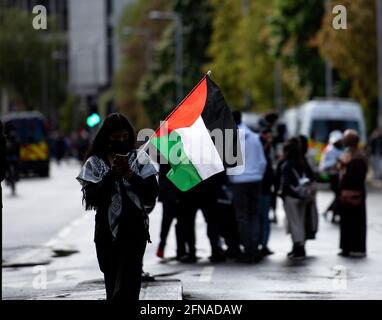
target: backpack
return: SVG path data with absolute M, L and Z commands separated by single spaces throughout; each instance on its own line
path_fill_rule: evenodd
M 298 186 L 294 188 L 300 198 L 308 201 L 314 199 L 316 192 L 316 186 L 315 182 L 305 176 L 300 176 L 294 168 L 293 171 L 298 181 Z

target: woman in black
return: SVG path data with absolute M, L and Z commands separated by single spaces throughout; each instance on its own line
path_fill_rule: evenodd
M 310 172 L 305 163 L 299 141 L 297 138 L 293 138 L 285 143 L 283 150 L 283 158 L 280 170 L 280 184 L 281 194 L 288 223 L 288 232 L 291 234 L 293 245 L 292 251 L 288 253 L 288 257 L 298 259 L 306 257 L 305 248 L 305 241 L 307 240 L 306 225 L 306 213 L 309 201 L 307 197 L 302 195 L 298 190 L 302 179 L 308 179 Z
M 340 246 L 341 250 L 340 255 L 345 256 L 349 256 L 362 257 L 366 256 L 366 230 L 367 226 L 366 219 L 366 192 L 365 183 L 367 172 L 367 159 L 365 153 L 358 148 L 359 136 L 357 132 L 353 130 L 347 130 L 344 134 L 343 143 L 346 148 L 339 161 L 340 177 L 339 190 L 340 198 L 339 202 L 340 224 Z
M 142 263 L 147 241 L 151 242 L 148 227 L 148 213 L 153 209 L 158 192 L 158 186 L 155 176 L 157 172 L 150 162 L 146 153 L 135 149 L 135 135 L 134 130 L 127 118 L 117 113 L 107 117 L 97 134 L 86 158 L 86 162 L 77 178 L 82 185 L 83 199 L 87 209 L 96 209 L 95 226 L 95 243 L 100 270 L 104 273 L 107 299 L 137 301 L 139 297 L 141 283 Z

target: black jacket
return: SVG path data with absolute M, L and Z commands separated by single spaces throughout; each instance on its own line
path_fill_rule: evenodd
M 299 163 L 292 160 L 287 160 L 282 164 L 281 173 L 281 177 L 280 182 L 281 193 L 282 197 L 289 196 L 295 198 L 300 198 L 299 194 L 293 189 L 299 186 L 299 178 L 297 177 L 301 177 L 304 175 L 308 176 L 309 174 L 306 169 L 304 165 Z
M 108 219 L 108 210 L 111 200 L 112 186 L 116 179 L 111 172 L 108 172 L 100 183 L 92 183 L 87 186 L 84 191 L 86 206 L 96 208 L 96 220 L 94 242 L 112 241 L 112 237 Z M 139 208 L 137 208 L 127 196 L 122 196 L 122 210 L 121 219 L 124 223 L 122 228 L 124 231 L 129 230 L 133 233 L 141 229 L 144 224 L 144 216 Z M 155 176 L 151 176 L 146 179 L 142 179 L 141 177 L 134 175 L 129 181 L 135 190 L 136 193 L 143 203 L 150 203 L 155 202 L 155 200 L 158 195 L 158 185 Z M 150 238 L 147 227 L 145 231 L 147 236 L 146 240 L 150 241 Z M 118 238 L 125 237 L 125 233 L 119 232 Z M 122 184 L 119 186 L 123 188 Z
M 275 175 L 274 172 L 272 164 L 272 161 L 268 153 L 265 153 L 266 160 L 267 164 L 266 167 L 262 181 L 262 194 L 267 195 L 273 194 L 272 193 L 272 188 L 274 184 Z

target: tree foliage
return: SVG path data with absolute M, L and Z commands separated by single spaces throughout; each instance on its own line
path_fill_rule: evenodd
M 120 44 L 123 52 L 121 67 L 115 77 L 113 86 L 117 108 L 123 113 L 127 115 L 135 125 L 137 129 L 150 126 L 150 119 L 138 96 L 139 87 L 142 79 L 148 71 L 149 65 L 148 66 L 147 54 L 153 45 L 160 37 L 163 29 L 167 23 L 162 21 L 153 21 L 149 19 L 149 12 L 152 10 L 165 10 L 168 6 L 165 0 L 156 1 L 144 0 L 139 0 L 129 5 L 126 9 L 119 25 L 119 31 Z
M 366 111 L 369 125 L 374 127 L 376 118 L 377 80 L 377 62 L 376 7 L 375 0 L 344 0 L 342 1 L 333 1 L 332 6 L 339 4 L 344 5 L 347 10 L 347 30 L 337 30 L 332 27 L 333 14 L 329 11 L 326 15 L 322 29 L 318 35 L 317 41 L 320 51 L 324 57 L 330 59 L 342 78 L 350 81 L 351 85 L 350 96 L 361 103 Z
M 281 57 L 286 67 L 295 71 L 297 83 L 297 87 L 304 87 L 307 97 L 301 96 L 302 99 L 325 95 L 325 64 L 319 53 L 318 48 L 314 45 L 313 40 L 320 28 L 325 11 L 323 0 L 276 0 L 276 12 L 273 19 L 273 23 L 275 43 L 275 52 L 277 56 Z
M 0 33 L 0 85 L 7 89 L 10 94 L 12 100 L 16 101 L 21 108 L 28 109 L 42 109 L 44 97 L 44 85 L 46 90 L 50 89 L 51 94 L 47 97 L 52 104 L 57 103 L 62 96 L 63 87 L 62 84 L 66 79 L 64 74 L 59 75 L 55 74 L 54 51 L 58 44 L 58 40 L 55 38 L 54 33 L 50 33 L 49 37 L 45 31 L 32 29 L 32 21 L 34 16 L 18 9 L 3 9 L 0 13 L 0 29 L 6 31 Z M 46 96 L 50 93 L 46 91 Z
M 214 76 L 221 87 L 227 99 L 234 108 L 240 109 L 248 107 L 246 99 L 249 93 L 251 100 L 251 110 L 259 112 L 275 108 L 274 86 L 275 88 L 275 67 L 277 56 L 274 51 L 276 39 L 272 23 L 275 14 L 275 1 L 263 0 L 249 1 L 247 7 L 234 0 L 210 0 L 213 7 L 213 31 L 211 43 L 208 50 L 212 62 L 206 67 L 214 70 Z M 303 91 L 294 80 L 296 76 L 293 68 L 283 68 L 280 81 L 283 88 L 284 101 L 291 104 L 296 101 L 295 92 L 300 97 Z
M 163 119 L 176 104 L 175 46 L 175 33 L 176 31 L 174 22 L 170 22 L 168 26 L 164 31 L 160 42 L 156 47 L 153 64 L 148 73 L 143 80 L 140 91 L 140 97 L 153 123 L 158 124 L 159 120 Z M 195 84 L 200 80 L 203 75 L 203 66 L 207 61 L 206 49 L 210 40 L 211 24 L 210 8 L 207 1 L 177 0 L 172 0 L 169 10 L 174 11 L 182 17 L 183 31 L 183 90 L 185 94 L 192 89 Z

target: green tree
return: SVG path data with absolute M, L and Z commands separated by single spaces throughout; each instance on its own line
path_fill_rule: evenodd
M 276 55 L 282 58 L 284 65 L 289 69 L 288 73 L 294 73 L 296 77 L 291 76 L 298 82 L 293 86 L 304 87 L 308 97 L 321 96 L 325 96 L 325 63 L 313 41 L 316 34 L 320 29 L 323 17 L 325 12 L 323 0 L 276 0 L 276 11 L 273 20 L 273 24 Z M 300 99 L 305 99 L 304 94 Z
M 195 84 L 200 80 L 203 75 L 203 67 L 208 60 L 206 52 L 210 39 L 211 29 L 211 24 L 210 7 L 207 0 L 200 1 L 184 0 L 173 0 L 168 10 L 175 11 L 182 17 L 183 27 L 183 86 L 185 94 L 192 89 Z M 159 120 L 163 119 L 176 104 L 175 51 L 175 26 L 172 21 L 164 31 L 160 42 L 156 47 L 153 64 L 150 70 L 141 83 L 140 97 L 153 123 L 157 125 Z
M 350 96 L 360 102 L 366 112 L 367 120 L 370 129 L 376 125 L 377 104 L 377 50 L 376 17 L 375 0 L 344 0 L 342 1 L 332 1 L 333 6 L 339 4 L 344 5 L 347 9 L 347 30 L 335 30 L 332 26 L 332 22 L 334 15 L 330 12 L 326 13 L 322 29 L 317 37 L 317 42 L 321 53 L 327 58 L 331 60 L 333 65 L 338 71 L 341 78 L 350 82 Z
M 143 105 L 138 96 L 138 92 L 140 84 L 143 78 L 148 71 L 147 58 L 146 54 L 152 45 L 152 42 L 158 41 L 167 22 L 161 21 L 153 21 L 149 19 L 149 12 L 152 10 L 166 10 L 168 1 L 163 0 L 157 1 L 143 0 L 139 0 L 127 7 L 124 13 L 119 26 L 119 34 L 120 42 L 123 52 L 122 64 L 114 79 L 113 89 L 116 103 L 118 109 L 129 117 L 137 129 L 145 127 L 151 126 L 151 122 L 146 110 Z
M 210 0 L 213 10 L 213 30 L 211 42 L 208 51 L 212 61 L 206 67 L 214 71 L 214 77 L 221 87 L 229 103 L 236 109 L 240 109 L 248 107 L 246 99 L 248 95 L 252 98 L 250 108 L 254 111 L 260 112 L 274 108 L 275 67 L 277 56 L 274 51 L 275 42 L 274 31 L 272 25 L 272 18 L 275 14 L 275 0 L 255 0 L 249 1 L 246 7 L 243 2 L 232 0 Z M 291 84 L 295 83 L 293 69 L 284 69 L 280 80 L 283 88 L 284 100 L 291 103 L 296 101 L 292 92 L 301 93 L 300 87 L 294 88 Z
M 62 81 L 65 81 L 65 76 L 61 74 L 59 78 L 54 72 L 54 51 L 58 44 L 58 40 L 55 36 L 54 30 L 50 30 L 49 35 L 46 31 L 36 30 L 32 29 L 32 21 L 34 16 L 24 11 L 16 9 L 3 9 L 0 13 L 0 28 L 2 31 L 0 34 L 0 85 L 7 89 L 10 94 L 12 100 L 16 102 L 24 109 L 38 109 L 44 112 L 43 107 L 48 108 L 47 104 L 62 101 L 63 91 Z M 49 95 L 48 86 L 55 95 Z M 44 100 L 46 105 L 43 106 Z
M 240 39 L 240 28 L 242 16 L 242 12 L 240 2 L 233 0 L 209 0 L 213 9 L 213 20 L 212 24 L 213 30 L 211 38 L 211 42 L 208 51 L 212 61 L 206 66 L 213 71 L 213 77 L 221 88 L 229 104 L 235 107 L 243 107 L 243 99 L 244 91 L 246 86 L 244 82 L 243 67 L 241 67 L 245 64 L 242 60 L 242 47 L 246 45 L 241 42 L 245 39 Z

